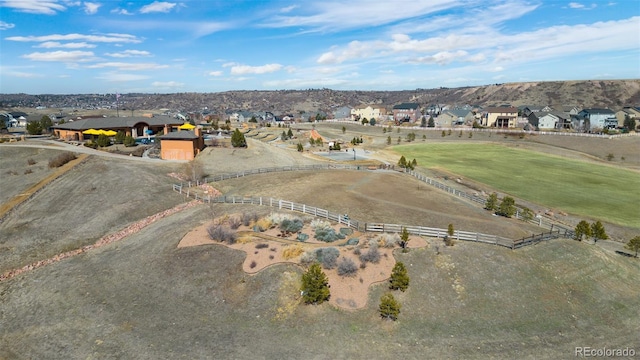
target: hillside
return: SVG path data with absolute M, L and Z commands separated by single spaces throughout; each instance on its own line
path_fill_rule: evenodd
M 276 113 L 290 113 L 296 115 L 312 115 L 319 111 L 328 113 L 341 106 L 352 107 L 365 104 L 374 104 L 390 108 L 396 104 L 404 102 L 416 102 L 423 106 L 434 104 L 494 106 L 507 103 L 516 106 L 525 104 L 530 105 L 568 105 L 582 107 L 606 107 L 617 109 L 623 106 L 640 106 L 640 80 L 601 80 L 511 83 L 455 88 L 422 89 L 398 91 L 339 91 L 328 89 L 259 91 L 231 91 L 215 93 L 137 94 L 123 94 L 119 105 L 121 111 L 167 109 L 186 112 L 206 110 L 220 114 L 230 110 L 270 111 Z M 0 99 L 0 110 L 9 110 L 13 108 L 33 108 L 43 106 L 50 109 L 75 108 L 94 109 L 106 106 L 115 107 L 115 94 L 52 95 L 1 94 Z

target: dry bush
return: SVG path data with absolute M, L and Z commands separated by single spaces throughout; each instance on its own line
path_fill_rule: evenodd
M 237 230 L 240 226 L 242 223 L 241 219 L 237 216 L 230 216 L 228 220 L 229 227 L 234 230 Z
M 330 228 L 332 227 L 330 222 L 320 219 L 315 219 L 311 221 L 310 224 L 311 229 L 315 231 L 316 229 L 321 228 Z
M 69 162 L 77 158 L 75 154 L 70 152 L 64 152 L 55 157 L 49 161 L 49 165 L 48 163 L 49 168 L 55 168 L 60 167 Z
M 260 218 L 262 219 L 258 219 L 255 223 L 255 226 L 257 226 L 259 230 L 260 231 L 264 231 L 271 228 L 273 225 L 273 223 L 267 218 Z
M 257 262 L 255 261 L 253 261 L 251 262 L 249 267 L 252 269 L 256 267 L 257 266 Z
M 299 218 L 295 216 L 290 214 L 280 213 L 273 213 L 265 218 L 269 220 L 273 226 L 277 226 L 281 224 L 283 220 L 292 220 L 297 218 Z
M 26 169 L 24 172 L 25 176 L 27 174 L 31 174 L 33 171 L 30 169 Z
M 377 247 L 370 247 L 367 251 L 361 254 L 360 257 L 361 262 L 367 262 L 378 263 L 380 259 L 380 255 L 379 251 Z
M 314 250 L 306 250 L 300 257 L 300 263 L 303 265 L 307 266 L 316 261 L 317 259 L 316 254 Z
M 391 234 L 383 234 L 379 236 L 378 244 L 386 248 L 392 248 L 396 246 L 400 241 L 401 240 L 399 234 L 395 233 Z
M 28 165 L 35 165 L 36 163 L 36 162 L 33 158 L 29 158 L 27 161 Z
M 257 249 L 261 249 L 270 247 L 269 246 L 269 245 L 265 243 L 258 243 L 260 244 L 256 244 L 255 247 Z
M 249 226 L 253 223 L 257 222 L 258 218 L 258 215 L 254 212 L 251 212 L 247 213 L 242 213 L 242 224 L 245 226 Z
M 184 165 L 183 169 L 183 173 L 189 181 L 198 181 L 203 179 L 204 175 L 203 171 L 203 167 L 200 163 L 195 160 L 191 160 L 190 162 Z
M 342 258 L 338 264 L 337 273 L 341 276 L 355 276 L 358 270 L 358 268 L 356 264 L 352 259 L 348 258 Z
M 243 244 L 250 243 L 254 241 L 254 239 L 251 235 L 247 234 L 248 235 L 243 235 L 236 239 L 236 243 Z
M 237 240 L 235 231 L 233 231 L 229 228 L 225 226 L 221 225 L 212 225 L 207 228 L 208 236 L 213 240 L 215 240 L 229 244 L 234 244 Z
M 289 246 L 283 249 L 283 258 L 287 260 L 300 256 L 304 251 L 304 250 L 301 246 L 296 244 L 297 245 Z

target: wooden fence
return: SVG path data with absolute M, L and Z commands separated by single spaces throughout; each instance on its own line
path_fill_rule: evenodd
M 334 213 L 324 209 L 304 204 L 296 203 L 285 200 L 263 197 L 225 196 L 212 197 L 210 196 L 201 196 L 178 184 L 173 184 L 173 190 L 188 197 L 210 204 L 214 203 L 247 204 L 272 207 L 280 209 L 298 212 L 322 218 L 341 224 L 359 231 L 384 233 L 400 233 L 404 227 L 411 235 L 425 236 L 437 238 L 444 238 L 448 236 L 452 239 L 463 241 L 470 241 L 491 244 L 506 247 L 512 249 L 516 249 L 514 240 L 498 236 L 474 232 L 455 230 L 452 236 L 448 235 L 448 229 L 395 224 L 375 223 L 368 223 L 349 218 L 342 214 Z

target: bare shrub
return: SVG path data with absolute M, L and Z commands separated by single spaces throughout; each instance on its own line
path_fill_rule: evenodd
M 24 172 L 25 176 L 27 174 L 31 174 L 33 171 L 30 169 L 26 169 Z
M 306 266 L 309 265 L 317 260 L 316 253 L 315 251 L 311 250 L 305 252 L 301 255 L 300 260 L 301 264 Z
M 269 255 L 269 259 L 272 260 L 274 259 L 274 255 Z
M 257 249 L 261 249 L 270 247 L 269 246 L 269 245 L 265 243 L 258 243 L 260 244 L 256 244 L 255 247 Z
M 202 180 L 204 176 L 202 163 L 201 164 L 195 160 L 191 160 L 190 162 L 184 165 L 183 170 L 183 174 L 191 181 L 197 181 Z
M 331 223 L 327 221 L 319 219 L 315 219 L 310 222 L 310 226 L 314 231 L 319 228 L 331 228 Z
M 234 244 L 236 241 L 236 233 L 227 227 L 220 225 L 212 225 L 207 228 L 208 235 L 212 239 L 220 242 L 224 242 L 228 244 Z
M 353 254 L 359 256 L 361 253 L 361 249 L 359 247 L 356 247 L 355 249 L 354 247 Z
M 348 258 L 343 258 L 339 261 L 338 265 L 337 270 L 338 275 L 343 276 L 355 276 L 358 270 L 358 268 L 356 264 L 352 259 Z
M 363 262 L 367 262 L 378 263 L 380 259 L 380 255 L 379 251 L 377 247 L 370 247 L 366 252 L 361 254 L 359 259 Z
M 367 265 L 366 266 L 366 262 L 361 262 L 360 265 L 360 269 L 365 269 Z
M 290 233 L 296 233 L 301 230 L 304 224 L 303 224 L 302 220 L 298 218 L 293 218 L 295 219 L 284 219 L 280 224 L 279 228 L 284 231 Z
M 446 246 L 452 246 L 454 245 L 454 241 L 453 238 L 447 235 L 445 235 L 443 239 L 444 242 Z
M 27 161 L 28 165 L 35 165 L 36 163 L 36 162 L 33 158 L 29 158 Z
M 239 228 L 242 223 L 240 218 L 236 216 L 232 216 L 228 218 L 228 223 L 231 229 L 236 230 Z
M 254 212 L 250 212 L 248 213 L 243 213 L 242 216 L 242 223 L 244 226 L 248 226 L 252 223 L 254 223 L 258 221 L 258 215 Z
M 328 269 L 332 269 L 336 267 L 337 265 L 337 260 L 339 256 L 339 252 L 337 249 L 333 248 L 327 248 L 322 250 L 322 264 L 323 268 Z M 331 250 L 335 250 L 336 251 L 331 251 Z
M 257 262 L 256 261 L 252 261 L 250 264 L 250 268 L 252 269 L 256 267 L 257 266 Z
M 304 249 L 299 245 L 297 244 L 295 245 L 286 247 L 283 251 L 283 258 L 287 260 L 290 259 L 297 257 L 304 253 Z
M 55 168 L 60 167 L 69 162 L 77 158 L 75 154 L 70 152 L 64 152 L 55 157 L 49 161 L 49 165 L 48 163 L 49 168 Z
M 380 236 L 380 240 L 379 242 L 383 247 L 388 248 L 392 248 L 396 246 L 400 241 L 401 240 L 399 234 L 395 233 L 391 234 L 383 234 Z

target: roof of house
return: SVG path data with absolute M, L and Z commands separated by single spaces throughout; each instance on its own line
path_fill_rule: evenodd
M 563 112 L 557 111 L 553 111 L 549 112 L 536 112 L 534 113 L 537 118 L 540 118 L 550 114 L 551 115 L 555 116 L 557 118 L 562 120 L 566 120 L 570 118 L 571 117 L 567 114 Z
M 592 114 L 601 114 L 614 115 L 614 113 L 613 111 L 609 109 L 596 108 L 592 108 L 590 109 L 583 109 L 582 112 L 584 112 Z
M 198 139 L 198 137 L 193 130 L 182 130 L 181 131 L 171 132 L 167 134 L 159 136 L 157 137 L 161 140 L 191 140 Z
M 393 109 L 396 110 L 396 109 L 401 110 L 408 110 L 419 109 L 419 104 L 415 103 L 403 103 L 393 106 Z
M 490 113 L 517 113 L 518 111 L 518 109 L 514 107 L 491 107 L 484 109 L 485 112 Z
M 459 117 L 466 117 L 471 112 L 470 110 L 460 109 L 455 109 L 451 110 L 447 110 L 443 112 L 443 116 L 445 114 L 451 114 L 452 116 Z
M 123 117 L 91 118 L 66 122 L 66 123 L 53 126 L 55 129 L 74 130 L 100 129 L 123 128 L 131 128 L 140 123 L 145 123 L 150 126 L 173 125 L 182 125 L 185 121 L 167 116 L 158 116 L 156 117 Z

